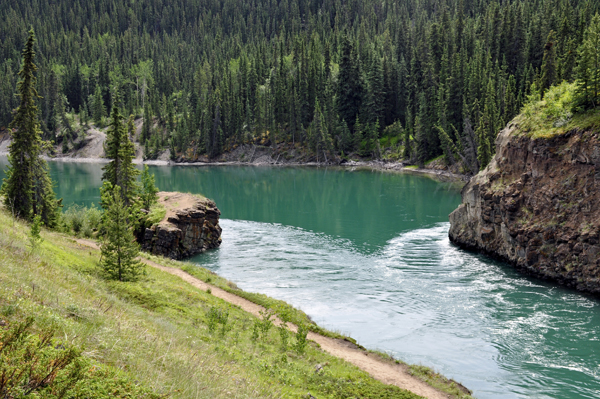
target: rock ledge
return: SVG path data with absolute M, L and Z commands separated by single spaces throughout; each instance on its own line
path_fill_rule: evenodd
M 159 223 L 146 229 L 141 244 L 142 249 L 153 254 L 175 259 L 183 259 L 219 246 L 221 242 L 221 234 L 222 230 L 219 224 L 220 212 L 213 201 L 197 195 L 172 192 L 159 192 L 159 203 L 166 208 L 166 217 Z

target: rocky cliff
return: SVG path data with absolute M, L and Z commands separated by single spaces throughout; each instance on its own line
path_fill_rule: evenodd
M 597 129 L 579 130 L 575 129 L 554 137 L 534 139 L 519 130 L 514 122 L 501 132 L 496 141 L 496 155 L 488 167 L 472 179 L 462 190 L 463 204 L 450 215 L 451 228 L 449 234 L 451 241 L 462 247 L 482 252 L 507 261 L 522 271 L 584 291 L 600 294 L 600 135 Z
M 191 194 L 159 192 L 159 203 L 166 208 L 166 216 L 161 222 L 146 230 L 141 245 L 143 250 L 159 255 L 175 259 L 182 259 L 203 252 L 208 249 L 215 248 L 221 244 L 221 229 L 219 225 L 220 212 L 213 201 Z

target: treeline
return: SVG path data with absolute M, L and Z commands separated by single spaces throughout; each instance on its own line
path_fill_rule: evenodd
M 465 167 L 475 172 L 489 161 L 497 131 L 516 114 L 533 89 L 542 92 L 553 83 L 574 79 L 578 47 L 598 6 L 597 2 L 573 0 L 516 0 L 512 1 L 462 0 L 405 0 L 401 1 L 351 0 L 254 0 L 146 0 L 137 2 L 42 0 L 31 2 L 1 2 L 0 15 L 5 22 L 0 28 L 0 126 L 7 126 L 17 100 L 14 95 L 20 59 L 19 49 L 32 25 L 39 39 L 39 67 L 40 115 L 45 136 L 67 148 L 78 133 L 77 126 L 91 122 L 102 126 L 115 103 L 127 113 L 145 118 L 141 136 L 148 158 L 169 147 L 173 156 L 194 159 L 202 153 L 214 157 L 242 143 L 299 143 L 321 160 L 337 155 L 353 153 L 364 156 L 379 156 L 379 138 L 388 137 L 405 158 L 420 163 L 444 153 L 452 163 L 459 153 Z

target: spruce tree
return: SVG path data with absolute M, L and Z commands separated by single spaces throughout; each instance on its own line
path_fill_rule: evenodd
M 101 253 L 102 255 L 101 266 L 107 278 L 114 279 L 121 281 L 129 281 L 136 280 L 140 275 L 144 273 L 144 266 L 137 258 L 139 251 L 139 247 L 135 240 L 132 228 L 130 225 L 130 208 L 126 206 L 123 200 L 120 186 L 114 186 L 109 182 L 104 182 L 102 189 L 102 202 L 105 212 L 103 219 L 103 229 L 107 233 L 101 246 Z
M 584 109 L 597 107 L 600 103 L 600 15 L 596 14 L 593 18 L 588 28 L 586 29 L 583 42 L 578 50 L 579 53 L 576 71 L 577 85 L 575 102 L 576 106 Z
M 552 85 L 556 83 L 558 74 L 557 71 L 558 67 L 557 63 L 556 44 L 555 32 L 550 30 L 544 49 L 542 68 L 540 80 L 540 86 L 542 93 L 549 89 Z
M 38 214 L 46 226 L 51 227 L 55 226 L 58 214 L 59 204 L 56 200 L 46 162 L 39 157 L 44 148 L 44 144 L 41 138 L 41 133 L 36 102 L 39 97 L 37 90 L 35 73 L 37 68 L 34 63 L 35 53 L 34 49 L 35 39 L 35 32 L 31 29 L 23 53 L 22 67 L 19 72 L 18 95 L 21 103 L 15 111 L 13 120 L 9 126 L 12 132 L 12 141 L 9 147 L 9 166 L 0 192 L 4 197 L 4 205 L 16 216 L 29 220 Z
M 103 168 L 104 172 L 102 178 L 103 181 L 110 182 L 112 186 L 119 186 L 121 195 L 126 206 L 131 205 L 137 196 L 138 187 L 136 180 L 140 172 L 135 167 L 132 162 L 135 157 L 135 149 L 123 124 L 123 119 L 116 104 L 115 104 L 111 116 L 111 120 L 107 134 L 105 156 L 112 160 Z M 134 129 L 133 120 L 130 118 L 128 125 L 130 133 L 133 133 Z
M 159 191 L 155 184 L 155 174 L 150 174 L 148 165 L 144 165 L 144 167 L 141 176 L 141 180 L 142 184 L 140 197 L 141 197 L 142 206 L 148 211 L 153 204 L 155 204 L 158 200 L 157 192 Z
M 126 206 L 131 206 L 137 197 L 139 189 L 139 186 L 137 182 L 137 176 L 140 175 L 140 171 L 134 166 L 133 161 L 135 157 L 135 147 L 132 140 L 135 134 L 134 118 L 132 114 L 129 119 L 127 133 L 122 138 L 122 142 L 119 149 L 119 155 L 121 167 L 119 179 L 119 184 L 121 188 L 121 192 Z
M 340 117 L 345 120 L 351 130 L 354 130 L 354 125 L 360 109 L 362 98 L 362 87 L 358 65 L 353 47 L 348 37 L 344 37 L 342 44 L 340 66 L 340 70 L 338 78 L 337 97 L 337 107 Z

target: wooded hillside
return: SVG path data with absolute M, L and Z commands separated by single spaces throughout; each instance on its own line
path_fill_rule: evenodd
M 459 147 L 466 165 L 473 173 L 490 160 L 492 143 L 499 129 L 516 115 L 532 89 L 541 91 L 560 80 L 573 80 L 578 49 L 590 20 L 599 7 L 597 2 L 573 0 L 518 0 L 501 2 L 482 0 L 393 0 L 279 0 L 145 0 L 125 2 L 106 0 L 40 0 L 24 2 L 4 1 L 0 4 L 0 43 L 0 126 L 7 126 L 18 99 L 14 96 L 21 49 L 31 26 L 38 37 L 40 111 L 46 138 L 69 144 L 78 133 L 78 123 L 102 125 L 115 100 L 125 113 L 144 117 L 145 124 L 140 139 L 149 158 L 165 147 L 190 159 L 204 152 L 213 157 L 243 142 L 295 142 L 316 153 L 356 154 L 377 157 L 380 137 L 400 151 L 399 155 L 420 163 L 443 153 L 451 159 L 453 146 Z

